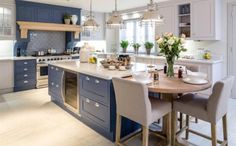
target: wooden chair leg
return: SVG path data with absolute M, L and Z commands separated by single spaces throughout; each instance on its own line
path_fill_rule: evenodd
M 180 113 L 180 120 L 179 118 L 180 124 L 180 131 L 183 127 L 183 113 Z
M 223 119 L 223 133 L 224 141 L 227 141 L 228 140 L 227 127 L 227 114 L 223 117 L 222 121 Z M 228 141 L 226 145 L 227 146 L 228 146 Z
M 143 126 L 142 129 L 143 145 L 144 146 L 148 146 L 149 132 L 149 127 Z
M 171 113 L 169 113 L 168 116 L 168 125 L 167 129 L 168 127 L 167 134 L 167 146 L 170 146 L 171 144 Z
M 185 137 L 187 141 L 189 138 L 189 115 L 186 115 L 186 127 L 188 127 L 186 130 Z
M 117 114 L 116 119 L 116 145 L 119 146 L 120 141 L 121 129 L 121 116 Z
M 212 142 L 212 146 L 217 146 L 217 138 L 216 129 L 216 125 L 211 123 L 211 130 Z
M 177 112 L 176 111 L 172 111 L 171 116 L 171 127 L 172 131 L 171 132 L 171 146 L 177 146 L 175 145 L 176 141 L 176 130 L 177 132 L 176 126 L 177 128 L 176 122 L 177 124 L 177 117 L 176 119 L 177 115 Z

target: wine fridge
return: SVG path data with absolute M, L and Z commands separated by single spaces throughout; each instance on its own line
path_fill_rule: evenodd
M 77 113 L 78 115 L 79 113 L 79 93 L 78 95 L 79 91 L 77 90 L 79 90 L 77 81 L 78 77 L 77 78 L 78 74 L 76 73 L 74 73 L 65 71 L 63 75 L 64 81 L 63 87 L 64 91 L 64 103 L 67 108 L 73 112 Z

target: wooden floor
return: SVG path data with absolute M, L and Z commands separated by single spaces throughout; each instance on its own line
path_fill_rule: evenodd
M 22 92 L 0 95 L 0 146 L 114 146 L 114 144 L 101 136 L 79 121 L 68 114 L 51 102 L 49 97 L 47 94 L 47 89 L 41 89 L 37 90 L 34 90 Z M 229 146 L 236 146 L 236 100 L 230 99 L 229 102 L 229 115 L 228 113 L 229 121 Z M 197 145 L 202 146 L 210 146 L 210 142 L 204 139 L 190 134 L 190 141 L 193 146 Z M 190 123 L 194 130 L 195 129 L 199 130 L 204 133 L 210 134 L 210 125 L 204 122 L 200 121 L 199 124 Z M 150 146 L 162 146 L 161 141 L 155 137 L 151 137 Z M 129 142 L 128 145 L 133 146 L 141 146 L 140 139 L 138 138 L 133 141 Z M 218 130 L 218 134 L 221 139 L 222 137 L 221 123 L 219 123 Z

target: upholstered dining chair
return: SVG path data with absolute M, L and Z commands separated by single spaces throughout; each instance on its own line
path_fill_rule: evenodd
M 114 78 L 112 79 L 115 91 L 117 117 L 116 122 L 116 145 L 122 145 L 122 143 L 120 139 L 121 126 L 121 117 L 125 117 L 138 123 L 143 126 L 142 127 L 142 132 L 143 146 L 148 146 L 149 128 L 150 125 L 158 119 L 166 115 L 168 115 L 168 119 L 169 124 L 168 125 L 170 126 L 171 121 L 171 117 L 170 114 L 172 110 L 172 107 L 170 102 L 159 100 L 161 99 L 157 99 L 149 98 L 148 95 L 148 87 L 144 84 L 137 82 L 119 78 Z M 168 127 L 167 138 L 167 143 L 170 143 L 170 132 L 171 128 L 172 127 Z
M 235 77 L 231 76 L 215 83 L 212 90 L 212 94 L 208 97 L 201 96 L 198 94 L 188 94 L 184 95 L 179 99 L 175 101 L 174 102 L 174 107 L 173 105 L 174 110 L 185 114 L 187 115 L 187 123 L 185 128 L 183 129 L 186 129 L 186 138 L 187 140 L 189 136 L 189 132 L 208 139 L 212 141 L 212 146 L 216 146 L 218 142 L 222 144 L 220 145 L 227 145 L 227 105 L 228 99 L 231 95 L 231 92 L 234 81 L 234 78 Z M 210 123 L 211 125 L 211 137 L 205 135 L 197 132 L 198 131 L 191 130 L 189 127 L 189 116 L 192 116 L 202 120 Z M 223 120 L 223 133 L 224 141 L 217 140 L 216 131 L 216 126 L 217 122 L 221 119 Z

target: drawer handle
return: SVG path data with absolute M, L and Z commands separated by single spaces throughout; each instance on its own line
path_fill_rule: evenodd
M 86 99 L 86 103 L 90 103 L 90 100 L 88 99 Z
M 59 85 L 57 83 L 56 87 L 59 88 Z
M 25 74 L 24 77 L 28 77 L 28 74 Z
M 54 82 L 52 82 L 51 85 L 54 86 Z
M 54 68 L 55 67 L 51 67 L 52 71 Z
M 86 77 L 86 80 L 89 81 L 91 79 L 88 77 Z
M 58 71 L 58 68 L 56 68 L 56 71 Z
M 24 71 L 28 71 L 28 68 L 24 68 Z
M 28 63 L 29 62 L 24 62 L 24 65 L 27 65 Z
M 24 84 L 27 84 L 28 82 L 29 81 L 24 81 Z
M 97 107 L 99 107 L 101 106 L 97 103 L 95 103 L 96 108 Z
M 95 80 L 95 83 L 98 84 L 101 82 L 99 80 Z

